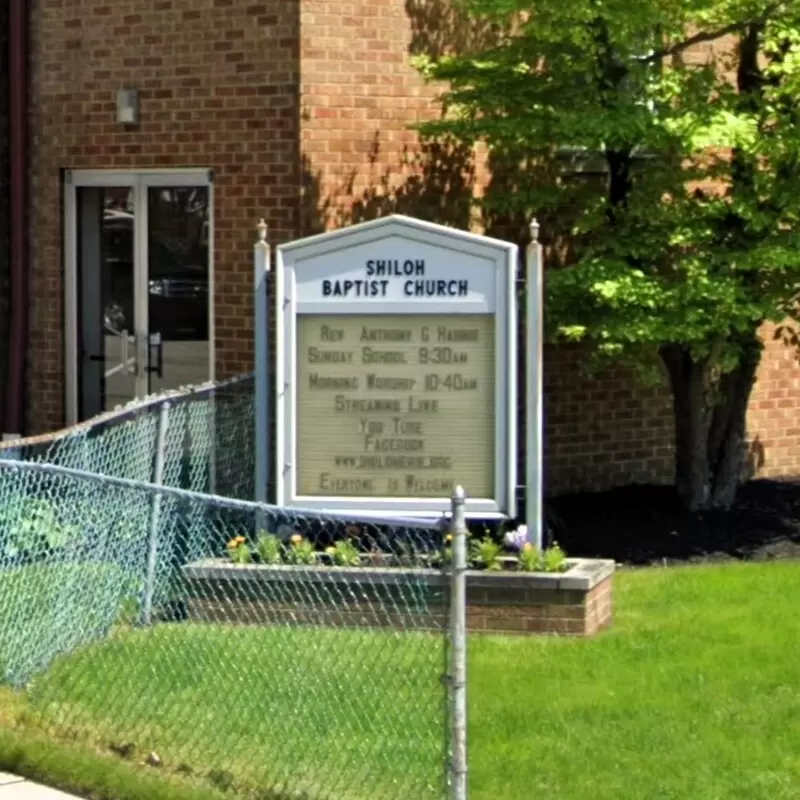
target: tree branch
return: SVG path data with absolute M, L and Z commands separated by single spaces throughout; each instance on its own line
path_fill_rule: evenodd
M 653 63 L 680 53 L 693 46 L 699 44 L 714 41 L 731 34 L 741 32 L 753 25 L 764 25 L 772 15 L 784 6 L 786 2 L 774 2 L 765 9 L 764 13 L 755 18 L 738 22 L 710 31 L 700 32 L 686 39 L 664 48 L 649 53 L 645 56 L 635 59 L 640 63 L 646 64 Z

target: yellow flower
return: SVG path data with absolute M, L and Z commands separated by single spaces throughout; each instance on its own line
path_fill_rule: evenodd
M 296 545 L 302 542 L 303 541 L 303 537 L 299 534 L 294 534 L 291 538 L 291 542 Z
M 244 536 L 237 536 L 234 541 L 238 544 L 242 544 L 246 541 Z
M 327 554 L 331 555 L 335 554 L 336 550 L 337 549 L 333 546 L 328 546 L 325 551 Z
M 238 545 L 238 543 L 235 539 L 233 540 L 228 541 L 227 546 L 226 544 L 227 549 L 235 549 Z
M 531 542 L 526 542 L 523 546 L 523 551 L 528 552 L 529 552 L 533 550 L 533 546 Z
M 446 542 L 452 542 L 453 537 L 452 534 L 447 534 L 445 538 Z

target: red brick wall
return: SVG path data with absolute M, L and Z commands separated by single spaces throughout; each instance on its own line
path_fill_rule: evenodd
M 7 59 L 0 68 L 0 375 L 3 375 L 6 352 L 8 323 L 7 305 L 9 250 L 9 209 L 10 205 L 9 186 L 8 136 L 9 110 L 9 89 Z M 0 5 L 0 53 L 8 54 L 8 4 L 4 3 Z M 2 409 L 2 400 L 0 400 L 0 414 Z
M 797 351 L 774 339 L 774 326 L 764 326 L 762 335 L 767 344 L 749 410 L 748 421 L 748 430 L 750 441 L 750 463 L 754 473 L 767 476 L 800 476 L 800 368 Z
M 409 53 L 441 50 L 453 36 L 473 35 L 448 13 L 443 0 L 267 0 L 243 5 L 230 0 L 140 0 L 112 6 L 102 0 L 40 0 L 32 18 L 32 306 L 27 411 L 29 432 L 59 427 L 63 420 L 63 331 L 60 175 L 61 168 L 207 167 L 215 170 L 216 339 L 219 377 L 252 367 L 251 249 L 257 217 L 267 216 L 272 244 L 330 225 L 398 210 L 465 226 L 471 221 L 463 195 L 474 182 L 468 157 L 456 150 L 421 149 L 407 124 L 436 113 L 435 93 L 408 64 Z M 553 492 L 643 481 L 669 481 L 672 465 L 669 399 L 664 389 L 643 389 L 622 371 L 590 379 L 582 373 L 577 351 L 549 349 L 545 369 L 548 489 Z M 800 372 L 783 346 L 770 344 L 755 393 L 749 426 L 765 475 L 800 473 L 800 429 L 793 421 Z M 140 88 L 142 122 L 134 131 L 123 130 L 115 122 L 115 92 L 125 84 Z
M 436 113 L 433 89 L 425 86 L 407 60 L 413 52 L 442 50 L 455 30 L 461 36 L 473 35 L 448 14 L 444 0 L 390 2 L 303 0 L 301 56 L 301 143 L 305 164 L 306 200 L 303 227 L 308 230 L 398 210 L 423 215 L 427 209 L 441 220 L 465 226 L 470 221 L 454 190 L 462 186 L 434 152 L 420 155 L 416 140 L 407 130 L 408 124 Z M 673 468 L 671 402 L 665 387 L 645 388 L 623 370 L 590 378 L 583 372 L 578 350 L 549 348 L 546 354 L 545 377 L 547 490 L 553 492 L 609 487 L 635 481 L 670 482 Z M 770 341 L 754 394 L 748 426 L 761 475 L 800 474 L 800 424 L 795 422 L 800 373 L 790 350 Z M 700 63 L 721 52 L 706 43 L 686 54 L 686 61 Z M 420 160 L 435 173 L 432 180 L 419 181 Z
M 31 232 L 33 269 L 30 356 L 28 364 L 27 430 L 37 432 L 63 424 L 63 312 L 60 169 L 183 167 L 210 168 L 215 172 L 215 261 L 217 378 L 252 368 L 252 249 L 258 217 L 266 216 L 273 242 L 294 236 L 298 205 L 297 152 L 298 0 L 164 0 L 111 3 L 106 0 L 43 0 L 35 4 L 31 24 L 32 51 L 31 168 L 32 196 Z M 128 132 L 115 121 L 116 91 L 127 84 L 140 90 L 141 124 Z
M 364 207 L 355 217 L 391 209 L 380 203 L 381 197 L 402 183 L 407 174 L 403 161 L 416 151 L 416 136 L 408 129 L 410 124 L 436 113 L 432 92 L 407 64 L 412 32 L 406 8 L 415 3 L 326 0 L 301 0 L 300 88 L 301 92 L 301 149 L 304 160 L 304 229 L 311 232 L 346 219 L 352 202 Z

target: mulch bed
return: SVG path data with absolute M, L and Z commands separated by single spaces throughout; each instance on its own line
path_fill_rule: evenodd
M 735 506 L 730 510 L 690 514 L 680 506 L 671 487 L 635 485 L 600 493 L 587 493 L 551 498 L 548 504 L 548 522 L 551 540 L 555 539 L 570 556 L 614 558 L 617 562 L 632 565 L 698 563 L 731 560 L 759 560 L 800 558 L 800 479 L 789 481 L 754 480 L 741 488 Z

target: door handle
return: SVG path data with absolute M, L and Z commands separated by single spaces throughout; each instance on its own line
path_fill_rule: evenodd
M 130 358 L 129 353 L 129 335 L 127 329 L 121 329 L 116 337 L 120 339 L 120 347 L 119 360 L 116 365 L 105 371 L 105 377 L 108 378 L 122 371 L 134 372 L 135 367 L 134 363 L 135 359 Z M 98 362 L 106 364 L 109 360 L 108 355 L 102 354 L 84 353 L 84 357 L 91 362 Z
M 135 348 L 136 352 L 135 359 L 135 373 L 138 378 L 143 378 L 147 375 L 148 351 L 148 338 L 146 333 L 139 331 L 135 338 Z
M 148 342 L 148 363 L 146 368 L 148 373 L 155 374 L 159 378 L 163 378 L 163 338 L 159 332 L 149 335 Z M 152 355 L 155 347 L 155 366 L 152 365 Z

